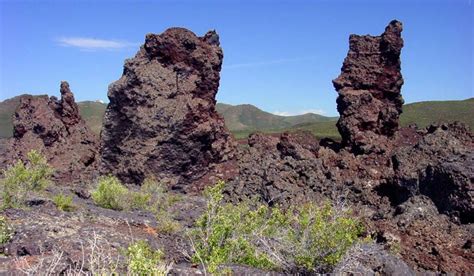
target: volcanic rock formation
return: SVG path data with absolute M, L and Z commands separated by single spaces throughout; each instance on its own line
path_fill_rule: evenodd
M 248 141 L 249 147 L 237 150 L 239 174 L 226 188 L 227 199 L 234 201 L 256 196 L 268 204 L 289 206 L 308 200 L 315 202 L 329 201 L 349 207 L 365 221 L 368 233 L 387 249 L 399 248 L 404 261 L 410 266 L 419 271 L 465 272 L 474 270 L 472 239 L 474 180 L 473 167 L 474 138 L 466 126 L 459 124 L 432 126 L 422 131 L 414 127 L 398 129 L 398 119 L 403 101 L 400 95 L 402 82 L 399 55 L 403 42 L 400 36 L 401 23 L 393 20 L 381 37 L 351 35 L 351 48 L 343 66 L 343 74 L 333 82 L 339 93 L 338 106 L 341 116 L 338 125 L 343 140 L 342 144 L 326 139 L 318 143 L 315 138 L 299 133 L 268 136 L 257 134 L 250 136 Z M 348 262 L 364 270 L 378 269 L 380 263 L 392 262 L 380 271 L 397 269 L 405 266 L 393 260 L 389 261 L 385 255 L 362 262 L 358 259 Z
M 404 43 L 401 37 L 402 23 L 397 21 L 392 21 L 386 28 L 384 33 L 380 36 L 366 36 L 351 35 L 349 40 L 350 48 L 341 70 L 341 75 L 332 82 L 339 95 L 337 101 L 338 109 L 340 116 L 337 126 L 345 144 L 353 148 L 354 152 L 364 153 L 384 151 L 389 141 L 393 137 L 399 126 L 399 116 L 402 111 L 403 100 L 401 96 L 400 91 L 403 81 L 400 69 L 400 53 Z
M 8 154 L 4 158 L 4 164 L 10 164 L 18 159 L 25 160 L 27 153 L 31 150 L 36 150 L 40 152 L 46 157 L 48 162 L 55 170 L 54 178 L 59 182 L 66 184 L 77 182 L 83 180 L 90 180 L 96 169 L 96 158 L 98 146 L 98 140 L 94 133 L 90 130 L 80 116 L 77 104 L 67 82 L 63 81 L 60 86 L 61 100 L 54 97 L 49 98 L 45 96 L 23 98 L 16 110 L 13 120 L 13 135 L 8 144 Z
M 100 173 L 105 174 L 114 174 L 124 182 L 140 184 L 147 177 L 154 177 L 166 182 L 176 189 L 184 188 L 188 184 L 201 180 L 205 182 L 215 175 L 222 177 L 218 172 L 226 172 L 226 165 L 233 157 L 234 143 L 230 134 L 225 127 L 223 118 L 218 115 L 215 108 L 216 102 L 215 97 L 219 84 L 223 52 L 219 45 L 219 37 L 215 31 L 210 31 L 202 37 L 198 37 L 190 31 L 182 28 L 172 28 L 159 35 L 148 34 L 143 45 L 134 58 L 126 60 L 123 75 L 119 80 L 110 85 L 108 95 L 110 102 L 106 110 L 101 137 L 101 156 Z

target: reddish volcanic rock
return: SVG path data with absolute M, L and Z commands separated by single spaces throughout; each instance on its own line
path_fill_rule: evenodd
M 82 181 L 90 180 L 96 169 L 96 157 L 98 145 L 97 137 L 87 126 L 80 116 L 78 107 L 67 82 L 61 82 L 61 99 L 59 100 L 55 97 L 48 98 L 47 96 L 31 97 L 22 98 L 20 104 L 17 108 L 13 120 L 13 135 L 8 144 L 8 154 L 4 158 L 4 163 L 11 164 L 18 159 L 24 160 L 30 150 L 38 150 L 47 158 L 48 162 L 55 170 L 54 178 L 59 182 L 66 184 Z
M 232 168 L 228 163 L 233 157 L 234 141 L 225 127 L 223 118 L 218 115 L 215 108 L 216 102 L 215 97 L 219 84 L 223 52 L 219 45 L 219 38 L 216 32 L 211 31 L 201 38 L 190 31 L 182 28 L 172 28 L 159 35 L 148 33 L 144 44 L 133 59 L 126 60 L 123 76 L 109 87 L 108 95 L 110 102 L 106 110 L 101 137 L 101 156 L 100 173 L 117 175 L 123 182 L 140 184 L 146 177 L 153 176 L 167 183 L 177 189 L 187 187 L 194 182 L 204 181 L 222 173 L 229 175 Z
M 341 70 L 341 75 L 332 82 L 339 95 L 337 101 L 340 118 L 337 125 L 343 139 L 343 143 L 353 148 L 354 152 L 362 153 L 383 152 L 399 127 L 399 116 L 402 111 L 403 100 L 401 96 L 400 91 L 403 81 L 400 69 L 400 53 L 404 43 L 401 37 L 402 23 L 397 21 L 392 21 L 386 28 L 384 33 L 380 36 L 366 36 L 351 35 L 349 40 L 350 48 Z

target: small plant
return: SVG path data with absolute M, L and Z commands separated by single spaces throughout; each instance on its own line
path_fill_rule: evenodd
M 163 252 L 159 250 L 154 250 L 150 247 L 148 243 L 144 241 L 138 241 L 129 245 L 127 249 L 126 255 L 128 259 L 128 270 L 129 274 L 134 275 L 167 275 L 169 269 L 167 265 L 163 261 Z
M 127 198 L 129 192 L 127 188 L 121 184 L 117 178 L 113 176 L 106 176 L 99 179 L 97 188 L 91 193 L 93 201 L 99 206 L 110 209 L 118 210 L 122 210 L 126 208 L 126 204 Z
M 219 181 L 215 186 L 207 188 L 204 193 L 207 199 L 207 209 L 196 223 L 196 228 L 190 233 L 192 245 L 194 250 L 193 261 L 203 263 L 211 273 L 217 272 L 220 265 L 228 263 L 237 263 L 265 269 L 281 269 L 289 272 L 316 273 L 329 272 L 334 265 L 340 260 L 349 247 L 358 241 L 363 229 L 361 223 L 350 215 L 350 211 L 337 209 L 328 204 L 319 207 L 313 204 L 303 204 L 294 208 L 284 210 L 280 208 L 271 208 L 265 205 L 248 202 L 243 202 L 235 205 L 223 202 L 222 190 L 225 182 Z
M 158 230 L 163 233 L 174 233 L 180 230 L 181 226 L 178 222 L 174 220 L 170 211 L 170 207 L 180 200 L 179 196 L 168 193 L 162 185 L 152 178 L 147 178 L 142 185 L 140 191 L 136 193 L 142 198 L 146 198 L 146 208 L 142 208 L 152 212 L 153 212 L 157 220 Z M 134 204 L 137 206 L 139 204 Z M 142 200 L 143 203 L 145 200 Z
M 0 216 L 0 245 L 2 245 L 8 242 L 13 236 L 13 229 L 3 216 Z
M 3 208 L 20 207 L 25 201 L 27 196 L 30 191 L 36 192 L 40 192 L 44 190 L 50 182 L 50 179 L 53 173 L 53 169 L 48 165 L 46 159 L 36 151 L 32 150 L 27 155 L 28 162 L 24 163 L 19 159 L 16 164 L 3 171 L 4 177 L 1 181 L 2 190 Z
M 238 205 L 226 204 L 222 204 L 223 197 L 222 193 L 225 183 L 219 180 L 216 185 L 208 188 L 204 191 L 207 201 L 207 208 L 205 213 L 197 220 L 196 225 L 198 227 L 191 232 L 195 253 L 193 257 L 193 262 L 200 262 L 205 264 L 211 273 L 216 273 L 221 265 L 227 263 L 236 263 L 254 266 L 260 268 L 273 268 L 274 266 L 267 256 L 258 251 L 256 247 L 250 242 L 249 235 L 252 235 L 252 229 L 257 228 L 261 218 L 257 217 L 265 211 L 264 206 L 256 211 L 251 211 L 249 205 L 244 203 Z
M 73 199 L 71 195 L 67 196 L 62 194 L 59 194 L 53 197 L 53 201 L 59 210 L 69 212 L 74 210 L 75 208 L 75 206 L 73 204 Z

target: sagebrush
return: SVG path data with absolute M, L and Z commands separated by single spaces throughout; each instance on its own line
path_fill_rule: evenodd
M 74 204 L 73 203 L 73 199 L 72 195 L 69 195 L 59 194 L 53 197 L 53 201 L 59 210 L 69 212 L 74 210 L 75 208 Z
M 130 190 L 120 182 L 120 180 L 114 176 L 106 176 L 100 178 L 96 189 L 92 193 L 92 198 L 96 204 L 104 208 L 119 210 L 144 210 L 152 212 L 156 216 L 159 231 L 165 233 L 172 233 L 181 229 L 180 224 L 174 220 L 170 211 L 170 207 L 176 202 L 180 200 L 180 197 L 167 192 L 161 184 L 153 178 L 146 178 L 138 191 Z
M 221 181 L 214 186 L 206 189 L 204 193 L 207 199 L 207 209 L 198 220 L 195 227 L 190 234 L 192 244 L 194 248 L 193 262 L 204 264 L 210 272 L 216 273 L 221 265 L 231 263 L 242 264 L 265 269 L 275 269 L 298 273 L 328 272 L 341 258 L 349 247 L 358 241 L 363 229 L 362 224 L 347 210 L 339 210 L 327 203 L 321 206 L 309 203 L 291 209 L 273 208 L 253 202 L 244 202 L 237 204 L 224 203 L 222 191 L 225 183 Z
M 7 243 L 13 236 L 13 229 L 11 225 L 8 222 L 5 217 L 1 216 L 0 217 L 0 245 Z
M 53 170 L 48 164 L 45 157 L 36 151 L 33 150 L 27 153 L 27 161 L 25 162 L 19 160 L 12 166 L 3 171 L 3 178 L 0 182 L 2 190 L 3 208 L 21 207 L 25 202 L 27 197 L 30 192 L 42 192 L 50 183 Z

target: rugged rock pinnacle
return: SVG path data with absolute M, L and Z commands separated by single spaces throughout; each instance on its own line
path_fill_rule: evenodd
M 13 130 L 14 136 L 10 141 L 10 147 L 3 163 L 7 164 L 20 159 L 25 160 L 27 153 L 31 150 L 37 150 L 47 158 L 48 162 L 55 170 L 55 178 L 58 183 L 69 184 L 79 182 L 86 182 L 91 181 L 96 169 L 96 159 L 98 144 L 98 140 L 96 136 L 87 126 L 80 116 L 77 104 L 67 82 L 61 82 L 61 99 L 59 100 L 55 97 L 39 96 L 35 97 L 31 96 L 23 98 L 16 110 L 13 120 Z
M 215 96 L 218 90 L 223 53 L 219 45 L 219 36 L 212 30 L 202 37 L 198 37 L 190 31 L 182 28 L 172 28 L 159 35 L 153 34 L 146 35 L 145 42 L 134 58 L 125 61 L 123 76 L 109 87 L 108 96 L 110 100 L 104 120 L 101 141 L 101 173 L 117 175 L 123 182 L 140 184 L 146 177 L 154 177 L 176 188 L 182 188 L 205 177 L 215 171 L 219 171 L 219 166 L 233 158 L 233 140 L 224 125 L 224 120 L 217 113 L 215 107 Z
M 358 153 L 383 152 L 386 148 L 389 141 L 399 128 L 399 116 L 402 111 L 403 100 L 400 91 L 403 81 L 400 69 L 400 53 L 403 46 L 403 39 L 401 38 L 402 26 L 401 22 L 395 20 L 390 22 L 381 36 L 360 35 L 351 35 L 349 41 L 349 51 L 344 61 L 340 76 L 332 82 L 339 95 L 337 101 L 338 109 L 340 116 L 337 126 L 345 144 L 353 148 L 353 151 Z

